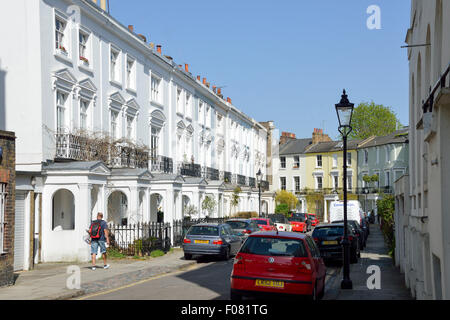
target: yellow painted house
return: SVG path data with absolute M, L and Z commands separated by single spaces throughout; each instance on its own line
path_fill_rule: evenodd
M 304 153 L 306 166 L 305 183 L 303 192 L 306 198 L 307 206 L 307 212 L 316 213 L 320 221 L 327 222 L 330 202 L 336 200 L 343 199 L 343 141 L 330 141 L 328 142 L 321 142 L 311 145 Z M 364 141 L 360 140 L 353 140 L 347 142 L 347 178 L 348 200 L 358 200 L 356 192 L 357 184 L 357 146 Z

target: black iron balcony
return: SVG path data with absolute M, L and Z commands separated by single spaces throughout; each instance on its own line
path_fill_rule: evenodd
M 241 186 L 246 186 L 246 177 L 242 175 L 239 175 L 238 173 L 237 178 L 237 184 Z
M 158 156 L 154 157 L 150 160 L 151 166 L 151 172 L 164 173 L 173 173 L 173 159 L 168 157 L 158 155 Z
M 255 188 L 256 186 L 256 178 L 249 177 L 249 186 Z
M 374 194 L 381 194 L 379 193 L 392 194 L 393 192 L 393 188 L 390 186 L 386 186 L 382 187 L 369 187 L 357 188 L 355 192 L 359 195 Z
M 224 182 L 229 183 L 233 182 L 232 181 L 232 173 L 230 172 L 224 171 L 223 176 L 223 178 Z
M 264 191 L 268 191 L 269 189 L 269 182 L 267 181 L 263 181 L 265 180 L 261 181 L 261 190 Z
M 197 177 L 201 177 L 201 167 L 199 164 L 189 163 L 180 163 L 178 166 L 178 173 L 181 175 L 186 176 Z
M 219 170 L 209 167 L 202 167 L 202 177 L 208 180 L 219 180 Z

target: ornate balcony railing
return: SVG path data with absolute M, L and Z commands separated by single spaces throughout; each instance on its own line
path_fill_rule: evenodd
M 169 173 L 167 174 L 173 173 L 173 159 L 165 156 L 158 155 L 150 160 L 151 168 L 151 172 L 164 173 Z
M 383 187 L 371 187 L 361 188 L 357 188 L 355 192 L 359 195 L 374 194 L 381 194 L 379 193 L 392 194 L 393 192 L 393 188 L 390 186 L 385 186 Z
M 202 177 L 209 180 L 219 180 L 219 170 L 209 167 L 202 167 Z
M 249 177 L 249 184 L 247 184 L 251 187 L 255 188 L 256 186 L 256 178 Z
M 57 133 L 55 137 L 56 141 L 56 149 L 55 160 L 62 160 L 85 161 L 103 161 L 108 167 L 119 168 L 148 168 L 149 156 L 148 152 L 130 145 L 125 142 L 120 142 L 112 143 L 105 140 L 97 140 L 86 136 L 69 133 Z
M 228 183 L 232 183 L 233 177 L 232 173 L 227 171 L 224 171 L 224 179 L 223 177 L 224 182 Z
M 267 181 L 263 181 L 265 180 L 261 181 L 261 190 L 264 191 L 268 191 L 269 189 L 269 182 Z
M 177 173 L 184 176 L 199 177 L 201 177 L 201 165 L 193 163 L 179 163 L 177 169 Z
M 237 184 L 241 186 L 246 186 L 246 177 L 242 175 L 237 175 Z

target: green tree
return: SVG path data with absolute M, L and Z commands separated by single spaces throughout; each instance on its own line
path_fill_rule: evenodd
M 287 204 L 283 203 L 282 204 L 278 204 L 275 209 L 275 213 L 279 213 L 283 214 L 287 216 L 289 213 L 289 206 Z
M 208 212 L 208 216 L 211 216 L 215 211 L 217 204 L 216 200 L 213 198 L 209 196 L 206 196 L 203 201 L 202 204 L 202 209 L 207 211 Z
M 389 248 L 389 253 L 392 258 L 396 257 L 395 256 L 395 235 L 394 226 L 395 220 L 394 222 L 395 204 L 395 196 L 391 195 L 384 194 L 382 199 L 377 201 L 377 211 L 381 218 L 381 229 L 383 233 L 386 242 Z
M 359 104 L 354 110 L 352 118 L 352 127 L 353 129 L 349 136 L 350 139 L 365 139 L 371 136 L 383 136 L 388 135 L 401 127 L 401 124 L 393 110 L 389 107 L 375 104 L 373 101 L 370 103 L 364 102 Z
M 232 197 L 230 203 L 230 215 L 231 217 L 231 212 L 233 207 L 237 207 L 239 203 L 240 198 L 239 194 L 240 194 L 242 190 L 238 185 L 233 191 Z
M 275 200 L 277 204 L 285 204 L 288 206 L 288 210 L 295 210 L 296 207 L 298 202 L 298 198 L 291 192 L 285 190 L 281 190 L 276 193 L 276 195 Z

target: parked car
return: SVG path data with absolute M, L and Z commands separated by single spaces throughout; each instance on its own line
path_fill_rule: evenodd
M 234 233 L 228 224 L 206 223 L 202 224 L 196 224 L 189 229 L 183 241 L 183 246 L 184 256 L 186 260 L 192 259 L 193 255 L 218 255 L 227 260 L 233 255 L 237 253 L 242 243 L 241 237 L 240 237 Z
M 362 229 L 357 221 L 353 220 L 348 220 L 348 225 L 352 228 L 354 233 L 355 233 L 358 238 L 360 249 L 361 247 L 361 250 L 365 248 L 366 244 L 366 235 L 364 230 L 362 230 Z M 341 220 L 343 221 L 335 221 L 332 223 L 342 223 L 345 221 Z
M 260 231 L 260 230 L 256 222 L 256 221 L 249 219 L 231 219 L 225 222 L 225 223 L 229 225 L 234 232 L 236 234 L 240 237 L 243 242 L 246 239 L 249 234 Z
M 231 287 L 230 296 L 232 300 L 239 300 L 246 295 L 256 297 L 274 293 L 278 297 L 283 296 L 306 295 L 313 299 L 320 299 L 324 293 L 326 268 L 317 246 L 309 235 L 290 232 L 258 232 L 249 236 L 236 256 L 231 277 Z
M 273 221 L 267 218 L 251 218 L 251 220 L 256 221 L 256 222 L 258 226 L 261 231 L 268 231 L 277 230 L 275 225 L 274 225 Z
M 343 260 L 342 241 L 344 237 L 344 223 L 333 223 L 331 224 L 320 224 L 313 230 L 312 236 L 318 247 L 321 255 L 324 260 Z M 352 230 L 350 226 L 347 228 L 350 242 L 350 263 L 357 263 L 360 252 L 358 239 Z
M 311 226 L 314 227 L 316 227 L 319 223 L 319 219 L 318 221 L 317 217 L 315 213 L 307 213 L 308 217 L 311 222 Z
M 269 214 L 268 216 L 270 220 L 271 219 L 278 231 L 292 231 L 292 228 L 287 218 L 284 214 Z
M 291 225 L 292 229 L 292 231 L 297 232 L 301 232 L 305 233 L 308 232 L 308 225 L 306 216 L 303 214 L 295 214 L 295 213 L 288 219 Z

